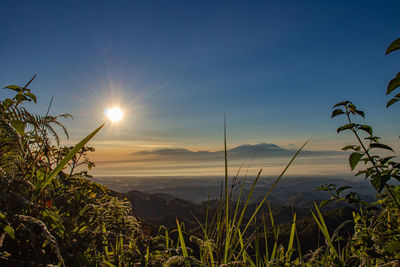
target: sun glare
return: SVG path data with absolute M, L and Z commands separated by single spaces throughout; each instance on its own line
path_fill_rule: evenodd
M 114 107 L 112 108 L 107 108 L 105 111 L 105 115 L 113 122 L 117 122 L 121 120 L 123 116 L 123 114 L 122 110 L 118 107 Z

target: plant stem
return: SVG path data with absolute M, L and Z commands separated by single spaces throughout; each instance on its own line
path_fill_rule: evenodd
M 355 135 L 358 141 L 362 147 L 365 153 L 369 159 L 379 176 L 382 176 L 382 174 L 379 169 L 376 165 L 375 162 L 364 145 L 356 130 L 354 129 L 354 125 L 351 129 L 352 131 Z M 395 198 L 394 194 L 389 186 L 385 183 L 385 187 L 391 196 L 393 200 L 396 204 L 397 208 L 400 209 L 400 204 L 396 198 Z M 353 124 L 352 123 L 349 113 L 348 107 L 346 105 L 346 114 L 349 124 Z
M 224 259 L 224 263 L 227 263 L 228 249 L 230 244 L 229 243 L 229 232 L 230 228 L 229 223 L 229 207 L 228 186 L 228 167 L 227 152 L 227 148 L 226 127 L 226 116 L 224 113 L 224 149 L 225 169 L 225 202 L 226 200 L 225 207 L 225 220 L 226 224 L 225 229 L 226 234 L 225 237 L 225 244 Z

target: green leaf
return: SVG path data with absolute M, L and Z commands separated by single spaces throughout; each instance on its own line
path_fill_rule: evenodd
M 384 144 L 378 143 L 373 143 L 369 145 L 371 146 L 369 147 L 374 148 L 379 148 L 389 150 L 394 152 L 394 150 L 389 146 Z
M 86 137 L 73 148 L 60 162 L 57 166 L 48 177 L 41 182 L 37 188 L 39 193 L 49 184 L 52 180 L 65 166 L 75 155 L 78 151 L 80 151 L 85 144 L 96 135 L 99 130 L 105 125 L 103 124 L 95 130 Z
M 79 216 L 81 216 L 89 209 L 93 207 L 93 204 L 88 204 L 84 206 L 79 212 Z
M 335 109 L 332 113 L 331 118 L 332 118 L 339 115 L 344 114 L 344 113 L 342 109 Z
M 29 97 L 34 101 L 32 102 L 37 103 L 37 99 L 35 95 L 29 92 L 25 93 L 25 95 Z
M 293 222 L 292 221 L 292 226 L 290 234 L 288 248 L 287 247 L 288 260 L 290 260 L 291 251 L 293 247 L 293 245 L 296 229 L 296 213 L 294 213 Z
M 397 98 L 393 98 L 387 102 L 386 108 L 390 107 L 391 105 L 399 101 L 399 99 Z
M 337 195 L 338 194 L 339 194 L 343 191 L 352 187 L 348 186 L 343 186 L 339 188 L 336 190 Z
M 10 89 L 18 92 L 21 91 L 21 87 L 20 87 L 16 85 L 10 85 L 3 88 L 6 89 Z
M 366 140 L 369 140 L 375 142 L 379 142 L 379 141 L 381 138 L 377 136 L 371 136 L 363 138 Z
M 348 103 L 352 103 L 349 101 L 344 101 L 340 102 L 334 105 L 333 108 L 341 106 L 344 106 L 348 104 Z
M 388 156 L 390 157 L 381 158 L 380 160 L 381 164 L 385 164 L 391 160 L 392 159 L 396 157 L 394 156 Z M 391 162 L 393 162 L 392 160 Z
M 328 192 L 335 189 L 336 187 L 336 185 L 332 184 L 326 185 L 328 184 L 323 184 L 325 185 L 322 185 L 315 189 L 315 191 L 326 191 Z
M 190 256 L 188 254 L 184 240 L 183 234 L 181 228 L 180 224 L 177 218 L 176 217 L 177 228 L 178 232 L 179 240 L 181 247 L 182 251 L 182 255 L 185 257 L 186 257 Z
M 30 101 L 30 99 L 28 99 L 25 95 L 21 94 L 17 94 L 16 97 L 15 97 L 18 102 L 21 102 L 26 100 Z
M 355 110 L 356 113 L 362 117 L 365 118 L 365 113 L 363 111 L 359 110 Z
M 390 93 L 398 87 L 400 86 L 400 75 L 399 75 L 400 73 L 398 73 L 395 78 L 390 81 L 387 87 L 386 95 L 390 94 Z
M 7 225 L 2 229 L 12 238 L 15 239 L 15 233 L 13 228 Z
M 337 131 L 338 134 L 339 132 L 349 129 L 351 129 L 356 125 L 353 123 L 349 124 L 347 124 L 338 128 Z
M 358 152 L 354 152 L 350 155 L 349 159 L 349 163 L 352 171 L 353 169 L 354 171 L 354 169 L 360 160 L 363 155 L 364 154 L 362 154 Z
M 367 125 L 361 125 L 359 128 L 359 129 L 364 131 L 368 133 L 368 134 L 372 136 L 373 135 L 373 131 L 371 126 Z
M 380 193 L 385 186 L 387 181 L 391 178 L 387 176 L 375 176 L 377 177 L 373 177 L 371 181 L 372 186 Z
M 350 149 L 357 151 L 360 150 L 360 146 L 352 145 L 346 145 L 346 146 L 341 149 L 341 150 L 346 151 Z
M 386 51 L 385 55 L 386 55 L 396 50 L 400 49 L 400 38 L 399 38 L 395 40 L 389 45 L 389 46 Z
M 327 199 L 323 200 L 322 200 L 319 205 L 320 208 L 322 208 L 329 204 L 331 201 L 332 203 L 332 199 L 326 200 Z
M 346 151 L 350 149 L 354 149 L 355 145 L 346 145 L 346 146 L 341 149 L 341 150 Z
M 25 131 L 25 124 L 24 122 L 19 120 L 14 120 L 16 121 L 12 121 L 11 124 L 17 132 L 20 135 L 24 135 Z

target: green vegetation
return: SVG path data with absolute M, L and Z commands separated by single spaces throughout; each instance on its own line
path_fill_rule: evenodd
M 74 172 L 78 166 L 87 165 L 90 169 L 93 164 L 87 157 L 87 152 L 95 150 L 85 145 L 102 127 L 96 129 L 74 147 L 61 147 L 54 126 L 60 126 L 67 135 L 65 128 L 57 119 L 71 117 L 67 113 L 60 116 L 37 116 L 30 113 L 22 105 L 28 101 L 36 102 L 36 98 L 27 87 L 32 80 L 24 87 L 12 85 L 4 88 L 15 92 L 14 98 L 5 98 L 0 104 L 0 132 L 1 138 L 0 157 L 0 226 L 2 230 L 0 236 L 0 260 L 2 264 L 23 265 L 38 265 L 55 264 L 70 266 L 84 266 L 122 262 L 129 264 L 139 261 L 144 261 L 146 249 L 152 240 L 145 237 L 136 219 L 132 216 L 130 203 L 109 195 L 107 188 L 90 181 L 87 171 Z
M 398 266 L 400 257 L 400 188 L 397 184 L 400 179 L 400 163 L 394 160 L 394 156 L 380 156 L 382 151 L 394 151 L 391 147 L 381 143 L 371 127 L 356 121 L 366 115 L 348 100 L 334 105 L 332 117 L 343 116 L 348 121 L 337 132 L 352 131 L 358 144 L 345 146 L 343 150 L 352 150 L 348 160 L 352 170 L 356 169 L 360 162 L 365 162 L 365 168 L 356 173 L 370 180 L 377 193 L 375 203 L 367 203 L 347 186 L 338 188 L 334 185 L 323 185 L 317 189 L 330 193 L 331 198 L 316 205 L 311 214 L 323 238 L 317 249 L 310 252 L 302 251 L 299 230 L 304 222 L 293 213 L 291 224 L 284 226 L 275 224 L 273 213 L 267 202 L 269 195 L 307 142 L 295 154 L 267 193 L 254 209 L 249 210 L 250 200 L 261 174 L 261 170 L 255 178 L 248 196 L 243 195 L 244 182 L 238 184 L 238 176 L 229 181 L 225 137 L 225 176 L 219 199 L 209 201 L 206 207 L 205 218 L 196 219 L 200 229 L 195 236 L 186 231 L 184 223 L 176 219 L 176 229 L 159 228 L 157 234 L 151 235 L 151 229 L 141 223 L 133 216 L 130 202 L 91 180 L 91 176 L 81 167 L 85 165 L 90 169 L 95 164 L 89 160 L 87 153 L 95 149 L 86 145 L 104 125 L 98 127 L 74 147 L 60 146 L 58 135 L 54 127 L 59 126 L 68 137 L 67 131 L 59 119 L 70 118 L 69 114 L 51 116 L 47 114 L 43 116 L 33 115 L 24 107 L 24 103 L 31 101 L 36 102 L 36 96 L 27 88 L 34 78 L 24 87 L 13 85 L 4 88 L 14 92 L 14 96 L 0 102 L 0 264 L 37 266 L 50 264 L 62 266 L 356 266 Z M 352 207 L 352 219 L 343 221 L 332 232 L 330 218 L 321 212 L 321 208 L 333 201 L 343 201 Z M 388 85 L 387 94 L 391 94 L 400 87 L 400 72 Z M 389 46 L 387 53 L 400 49 L 400 38 Z M 387 108 L 400 99 L 399 92 L 388 102 Z M 341 231 L 350 225 L 355 232 L 346 234 Z

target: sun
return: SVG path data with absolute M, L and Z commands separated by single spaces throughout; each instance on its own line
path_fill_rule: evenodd
M 123 111 L 118 107 L 114 107 L 112 108 L 108 108 L 105 110 L 105 114 L 112 122 L 116 122 L 120 121 L 123 117 Z

